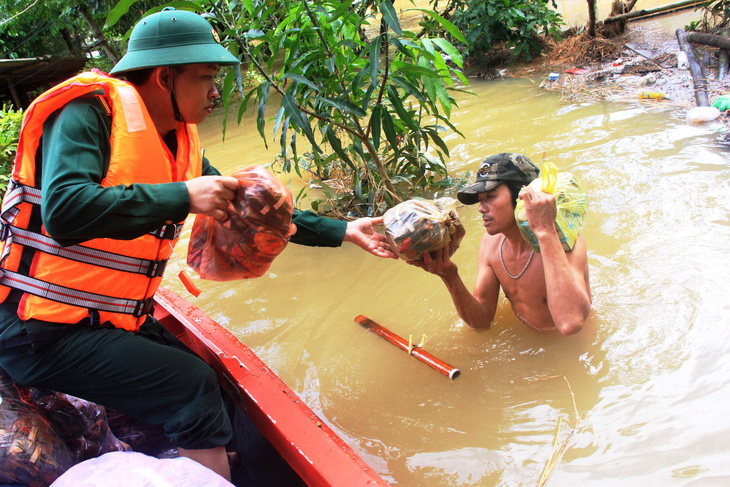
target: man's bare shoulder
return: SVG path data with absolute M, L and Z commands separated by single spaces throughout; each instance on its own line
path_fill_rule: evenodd
M 490 233 L 485 232 L 482 237 L 480 245 L 480 248 L 489 247 L 496 247 L 499 243 L 503 235 L 502 234 L 492 235 L 488 234 Z
M 501 234 L 495 235 L 491 235 L 485 232 L 481 240 L 479 250 L 479 263 L 487 263 L 490 259 L 490 257 L 496 255 L 498 251 L 498 246 L 501 240 L 502 236 Z

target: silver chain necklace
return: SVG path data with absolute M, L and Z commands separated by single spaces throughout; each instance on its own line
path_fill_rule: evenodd
M 519 279 L 525 272 L 530 264 L 536 250 L 533 249 L 524 267 L 520 273 L 516 276 L 511 274 L 507 269 L 503 258 L 502 249 L 504 243 L 506 239 L 503 235 L 499 248 L 499 252 L 500 260 L 504 270 L 510 278 L 515 279 Z

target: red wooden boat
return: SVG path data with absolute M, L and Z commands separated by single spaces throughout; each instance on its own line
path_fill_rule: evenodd
M 389 485 L 370 466 L 329 427 L 247 347 L 232 334 L 207 316 L 204 312 L 170 290 L 160 287 L 155 297 L 156 303 L 154 316 L 196 353 L 218 372 L 222 386 L 304 483 L 310 486 L 385 486 Z

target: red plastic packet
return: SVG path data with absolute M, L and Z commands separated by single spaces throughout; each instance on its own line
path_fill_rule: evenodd
M 224 281 L 259 277 L 267 271 L 276 256 L 285 248 L 294 230 L 292 223 L 293 205 L 291 191 L 271 173 L 258 164 L 233 172 L 232 177 L 239 179 L 239 189 L 229 209 L 231 216 L 224 224 L 210 217 L 198 214 L 194 222 L 189 245 L 187 263 L 205 280 Z

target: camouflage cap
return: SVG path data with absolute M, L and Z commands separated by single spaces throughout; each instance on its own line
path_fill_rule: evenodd
M 513 181 L 526 185 L 539 176 L 539 170 L 525 155 L 514 153 L 502 153 L 490 156 L 481 163 L 477 172 L 475 184 L 468 187 L 457 193 L 459 201 L 468 205 L 478 203 L 478 194 L 493 190 L 502 182 Z

